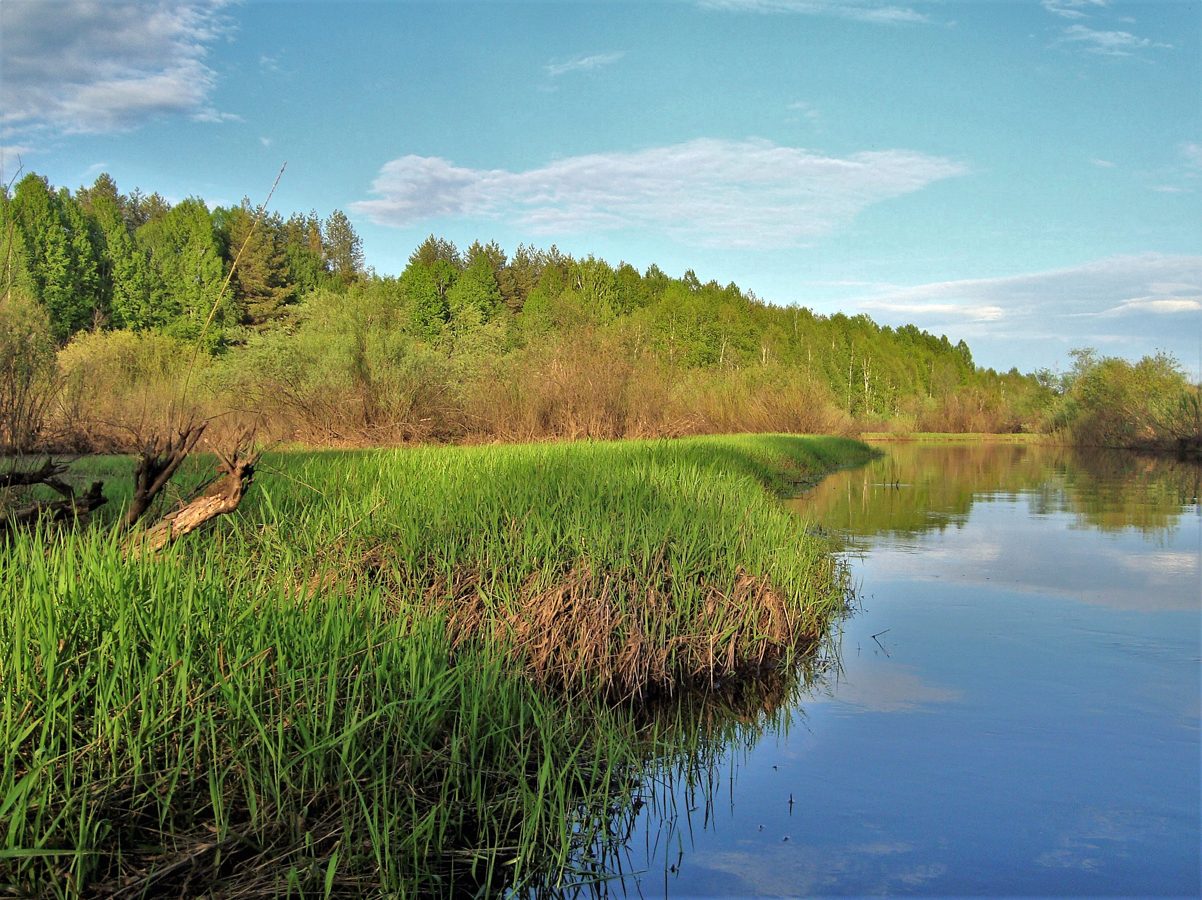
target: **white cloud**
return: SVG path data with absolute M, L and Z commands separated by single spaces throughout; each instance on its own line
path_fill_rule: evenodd
M 273 142 L 272 138 L 266 137 L 259 137 L 260 142 L 264 148 L 270 148 Z
M 1110 161 L 1095 158 L 1089 161 L 1094 165 L 1103 168 L 1113 168 L 1116 164 Z
M 1047 11 L 1064 18 L 1075 19 L 1088 18 L 1088 14 L 1082 11 L 1083 8 L 1092 8 L 1103 7 L 1107 5 L 1106 0 L 1043 0 L 1042 4 Z
M 817 120 L 820 116 L 819 110 L 813 108 L 809 102 L 799 101 L 798 102 L 790 103 L 787 108 L 794 111 L 801 113 L 804 117 L 813 121 Z
M 24 144 L 0 144 L 0 178 L 5 184 L 16 173 L 23 157 L 33 152 L 33 148 Z
M 1159 185 L 1151 187 L 1153 191 L 1163 193 L 1193 193 L 1192 189 L 1166 185 Z
M 757 248 L 791 246 L 849 223 L 866 206 L 918 190 L 934 181 L 967 173 L 967 167 L 954 161 L 905 150 L 862 152 L 845 158 L 827 157 L 802 149 L 778 146 L 764 140 L 733 141 L 698 139 L 686 143 L 627 153 L 600 153 L 569 158 L 523 172 L 463 168 L 441 158 L 406 156 L 387 163 L 373 183 L 373 192 L 381 198 L 353 203 L 353 208 L 376 223 L 401 227 L 426 219 L 458 216 L 501 218 L 541 235 L 621 228 L 647 229 L 668 234 L 686 243 Z
M 931 22 L 929 17 L 907 6 L 900 6 L 874 0 L 698 0 L 700 7 L 712 9 L 739 12 L 778 13 L 791 13 L 811 15 L 828 15 L 879 24 L 910 24 Z
M 1202 300 L 1202 255 L 1149 254 L 1116 256 L 1073 267 L 1016 276 L 944 282 L 907 287 L 889 287 L 841 301 L 888 324 L 912 323 L 934 332 L 967 339 L 979 361 L 993 352 L 1009 366 L 1014 363 L 1049 364 L 1048 350 L 1094 345 L 1114 355 L 1139 356 L 1164 348 L 1190 363 L 1196 355 Z
M 240 122 L 244 121 L 241 116 L 230 113 L 219 112 L 215 109 L 211 107 L 207 107 L 192 114 L 191 118 L 196 121 L 215 123 L 234 122 Z
M 897 314 L 916 314 L 921 315 L 942 314 L 977 322 L 992 322 L 1005 318 L 1005 311 L 1002 307 L 994 305 L 976 305 L 969 303 L 960 304 L 954 303 L 917 303 L 868 301 L 863 306 L 867 309 L 881 308 Z
M 5 0 L 0 6 L 0 21 L 4 35 L 4 51 L 0 66 L 5 96 L 0 120 L 9 134 L 50 129 L 64 133 L 90 133 L 129 129 L 152 117 L 167 114 L 188 114 L 205 121 L 224 121 L 230 117 L 211 108 L 208 101 L 218 76 L 205 62 L 211 44 L 231 32 L 231 25 L 220 11 L 226 0 L 195 0 L 185 3 L 157 0 L 145 3 L 70 2 L 56 3 Z
M 625 50 L 606 54 L 598 54 L 582 57 L 578 57 L 568 61 L 559 63 L 553 62 L 547 64 L 544 68 L 548 75 L 554 78 L 573 71 L 590 71 L 615 62 L 619 60 L 625 55 Z
M 1102 316 L 1119 316 L 1133 313 L 1146 312 L 1163 314 L 1197 312 L 1202 310 L 1202 299 L 1198 296 L 1188 297 L 1167 297 L 1151 295 L 1122 300 L 1118 305 L 1101 313 Z
M 1181 153 L 1185 157 L 1187 165 L 1196 169 L 1202 169 L 1202 144 L 1192 143 L 1186 143 L 1181 148 Z
M 1092 29 L 1080 24 L 1076 24 L 1063 29 L 1064 41 L 1082 43 L 1090 53 L 1120 57 L 1132 56 L 1138 50 L 1152 48 L 1168 49 L 1171 45 L 1154 42 L 1146 38 L 1141 38 L 1125 31 L 1104 31 Z

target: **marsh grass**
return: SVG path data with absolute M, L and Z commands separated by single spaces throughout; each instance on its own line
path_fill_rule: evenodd
M 69 534 L 28 533 L 0 549 L 0 640 L 13 651 L 0 659 L 0 733 L 5 749 L 0 777 L 0 885 L 29 896 L 447 896 L 523 888 L 557 890 L 600 866 L 651 765 L 701 765 L 736 734 L 752 734 L 846 602 L 846 580 L 820 545 L 769 494 L 866 455 L 864 445 L 831 439 L 743 437 L 648 443 L 459 448 L 279 456 L 266 459 L 254 499 L 205 537 L 153 559 L 129 559 L 103 526 Z M 701 685 L 710 701 L 695 703 L 689 685 Z

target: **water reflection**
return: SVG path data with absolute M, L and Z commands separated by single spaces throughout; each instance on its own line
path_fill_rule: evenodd
M 921 896 L 1016 895 L 1128 895 L 1197 896 L 1202 889 L 1202 805 L 1199 766 L 1200 549 L 1199 468 L 1119 454 L 1079 455 L 1061 448 L 977 445 L 887 445 L 886 456 L 863 468 L 833 476 L 794 505 L 812 523 L 840 537 L 862 590 L 862 609 L 839 631 L 838 662 L 759 712 L 741 711 L 747 725 L 697 744 L 706 751 L 648 760 L 648 778 L 600 868 L 613 878 L 577 889 L 582 896 L 711 897 L 908 894 Z
M 1054 446 L 975 443 L 959 445 L 910 443 L 881 444 L 885 455 L 861 468 L 836 473 L 790 505 L 826 528 L 858 538 L 881 535 L 912 536 L 964 526 L 976 501 L 1022 497 L 1033 515 L 1072 514 L 1078 526 L 1109 532 L 1134 530 L 1153 538 L 1173 529 L 1184 514 L 1197 514 L 1202 468 L 1194 464 L 1107 451 L 1081 452 Z

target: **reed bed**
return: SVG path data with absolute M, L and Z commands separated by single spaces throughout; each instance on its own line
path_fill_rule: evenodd
M 131 559 L 102 527 L 69 534 L 28 533 L 0 548 L 0 640 L 13 651 L 1 658 L 0 886 L 22 896 L 472 896 L 522 888 L 559 889 L 590 868 L 638 796 L 640 777 L 654 760 L 704 760 L 700 749 L 756 727 L 775 679 L 790 678 L 846 600 L 846 583 L 820 545 L 769 494 L 865 455 L 864 445 L 832 439 L 741 437 L 646 443 L 457 448 L 269 457 L 253 501 L 200 540 L 151 559 Z M 719 704 L 695 704 L 681 687 L 700 683 Z

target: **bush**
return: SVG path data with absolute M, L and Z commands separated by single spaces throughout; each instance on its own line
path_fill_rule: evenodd
M 1164 446 L 1197 430 L 1196 420 L 1197 390 L 1189 385 L 1179 364 L 1169 355 L 1162 353 L 1147 357 L 1133 364 L 1123 359 L 1099 356 L 1091 349 L 1073 351 L 1075 364 L 1067 379 L 1067 387 L 1052 414 L 1050 428 L 1068 435 L 1073 443 L 1084 446 L 1147 448 Z
M 183 400 L 189 368 L 193 368 L 190 394 L 199 390 L 205 370 L 213 360 L 206 352 L 195 353 L 193 343 L 156 331 L 116 331 L 81 334 L 60 351 L 58 358 L 63 377 L 55 424 L 57 443 L 78 450 L 130 448 L 136 431 L 164 427 Z
M 57 388 L 57 363 L 49 319 L 43 308 L 21 293 L 12 292 L 0 299 L 0 453 L 22 453 L 34 450 L 40 439 L 48 412 Z

